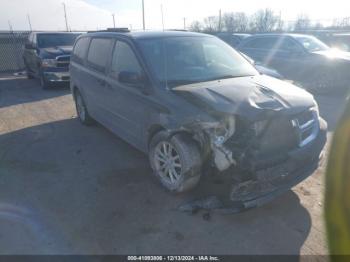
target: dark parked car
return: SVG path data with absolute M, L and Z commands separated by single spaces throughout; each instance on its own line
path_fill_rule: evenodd
M 242 33 L 234 33 L 224 32 L 221 32 L 216 34 L 217 38 L 218 37 L 230 45 L 230 46 L 235 47 L 239 45 L 243 40 L 252 35 L 248 34 Z
M 69 64 L 72 47 L 76 39 L 80 35 L 79 33 L 45 32 L 34 32 L 29 35 L 28 40 L 26 44 L 23 58 L 28 78 L 32 78 L 36 77 L 40 79 L 41 86 L 44 88 L 48 88 L 52 83 L 63 82 L 69 82 Z
M 350 51 L 350 33 L 334 33 L 323 37 L 319 39 L 321 39 L 330 46 L 330 47 L 339 49 L 345 51 Z
M 234 48 L 239 45 L 242 41 L 252 35 L 248 34 L 244 34 L 236 33 L 236 34 L 225 32 L 221 32 L 214 35 L 216 36 Z M 263 64 L 257 61 L 255 61 L 250 57 L 243 53 L 241 53 L 258 71 L 259 73 L 271 76 L 279 79 L 283 79 L 283 76 L 276 70 L 263 65 Z
M 283 80 L 284 78 L 277 70 L 270 68 L 267 67 L 263 65 L 259 62 L 254 61 L 252 58 L 243 53 L 241 53 L 257 70 L 259 73 L 273 77 Z
M 262 34 L 260 35 L 255 35 L 245 39 L 237 48 L 241 51 L 264 65 L 277 69 L 283 76 L 289 79 L 303 83 L 305 87 L 318 92 L 328 92 L 339 89 L 348 87 L 350 76 L 348 73 L 350 69 L 350 53 L 333 50 L 316 38 L 312 36 L 293 34 Z
M 70 66 L 71 88 L 80 121 L 84 124 L 90 124 L 96 120 L 126 141 L 149 155 L 150 163 L 155 175 L 168 191 L 179 192 L 191 189 L 198 184 L 203 170 L 210 164 L 218 170 L 231 174 L 234 185 L 230 194 L 232 201 L 241 203 L 250 207 L 255 206 L 287 190 L 307 177 L 318 167 L 320 155 L 326 140 L 326 122 L 320 118 L 317 104 L 311 95 L 302 89 L 280 80 L 259 74 L 252 65 L 237 52 L 217 38 L 209 35 L 185 32 L 135 32 L 129 33 L 107 32 L 86 33 L 77 39 L 73 52 Z

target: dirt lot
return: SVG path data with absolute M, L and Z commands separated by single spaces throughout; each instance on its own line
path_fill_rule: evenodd
M 115 254 L 151 254 L 289 254 L 327 254 L 323 216 L 323 168 L 297 187 L 264 207 L 233 215 L 210 214 L 209 220 L 203 218 L 203 212 L 192 215 L 177 211 L 177 207 L 186 200 L 194 197 L 196 192 L 175 196 L 168 194 L 152 179 L 147 157 L 124 142 L 101 126 L 85 127 L 78 122 L 68 87 L 46 91 L 42 90 L 36 81 L 3 76 L 0 80 L 0 254 Z M 330 137 L 343 106 L 345 98 L 329 97 L 319 97 L 321 114 L 329 123 Z

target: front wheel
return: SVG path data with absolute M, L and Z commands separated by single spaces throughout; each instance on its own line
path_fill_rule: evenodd
M 197 145 L 192 138 L 185 134 L 177 134 L 171 137 L 164 130 L 155 135 L 151 141 L 150 146 L 149 157 L 150 163 L 154 173 L 157 178 L 165 188 L 172 192 L 178 193 L 187 191 L 195 187 L 199 183 L 201 172 L 201 159 L 199 150 Z
M 40 87 L 41 85 L 42 89 L 48 89 L 50 88 L 50 84 L 45 78 L 44 74 L 42 73 L 41 72 L 39 77 L 40 83 Z

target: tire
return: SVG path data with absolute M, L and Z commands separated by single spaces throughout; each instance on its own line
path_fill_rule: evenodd
M 192 138 L 185 134 L 177 134 L 171 137 L 170 138 L 168 132 L 161 131 L 152 138 L 150 145 L 149 156 L 149 160 L 155 176 L 165 188 L 171 192 L 179 193 L 191 190 L 198 184 L 201 176 L 201 167 L 202 163 L 198 146 Z M 168 163 L 165 162 L 167 158 Z
M 51 87 L 49 82 L 47 82 L 43 74 L 44 73 L 40 73 L 39 79 L 40 81 L 40 85 L 42 88 L 42 89 L 46 90 L 50 88 Z
M 87 110 L 87 108 L 83 98 L 79 90 L 76 90 L 74 94 L 74 98 L 76 107 L 77 114 L 80 121 L 83 125 L 87 125 L 88 126 L 93 124 L 94 122 L 93 118 L 90 116 Z

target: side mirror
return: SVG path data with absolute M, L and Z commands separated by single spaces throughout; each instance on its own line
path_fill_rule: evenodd
M 25 49 L 35 49 L 35 47 L 30 43 L 26 43 L 25 45 Z
M 118 78 L 119 82 L 133 85 L 137 86 L 141 86 L 144 82 L 144 77 L 140 74 L 136 72 L 123 71 L 119 73 Z

